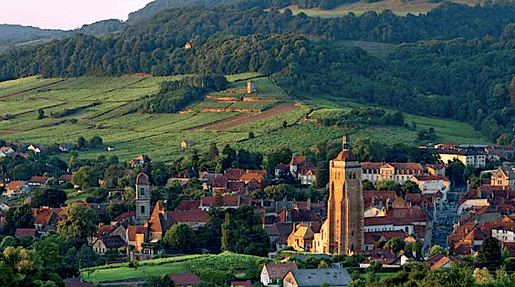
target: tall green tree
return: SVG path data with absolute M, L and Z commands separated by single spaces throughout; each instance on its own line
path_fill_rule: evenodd
M 58 233 L 68 238 L 76 238 L 80 239 L 85 240 L 89 237 L 95 235 L 97 231 L 97 226 L 99 222 L 99 216 L 97 212 L 91 208 L 86 205 L 77 203 L 74 203 L 70 205 L 62 212 L 63 218 L 58 224 L 57 229 Z
M 163 239 L 163 243 L 167 246 L 174 249 L 178 250 L 180 252 L 184 252 L 189 249 L 191 245 L 194 238 L 194 234 L 192 230 L 188 225 L 184 224 L 174 224 L 171 228 L 167 230 Z
M 495 268 L 501 265 L 502 259 L 502 255 L 498 240 L 491 236 L 488 236 L 483 242 L 479 251 L 479 256 L 482 262 L 486 267 L 491 268 Z

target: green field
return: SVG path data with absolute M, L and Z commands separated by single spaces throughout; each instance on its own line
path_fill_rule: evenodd
M 17 140 L 29 144 L 33 143 L 47 145 L 63 143 L 76 143 L 80 135 L 89 140 L 94 136 L 99 136 L 103 139 L 106 149 L 81 151 L 79 158 L 96 158 L 102 155 L 108 157 L 115 155 L 123 162 L 145 153 L 155 160 L 168 162 L 192 149 L 207 150 L 211 142 L 216 142 L 220 149 L 226 144 L 261 152 L 273 150 L 277 145 L 288 145 L 295 151 L 310 148 L 315 142 L 337 140 L 343 133 L 343 129 L 316 125 L 313 120 L 337 116 L 361 105 L 342 98 L 337 98 L 326 95 L 310 95 L 303 98 L 307 105 L 301 105 L 294 111 L 272 113 L 269 117 L 259 117 L 249 122 L 242 121 L 240 125 L 226 128 L 192 130 L 197 127 L 230 119 L 241 114 L 236 112 L 172 114 L 145 114 L 135 111 L 140 103 L 135 101 L 158 91 L 161 82 L 181 77 L 138 78 L 132 77 L 106 78 L 94 78 L 88 77 L 64 79 L 42 79 L 37 76 L 0 83 L 0 93 L 5 97 L 0 102 L 0 114 L 11 113 L 15 118 L 0 122 L 0 136 L 7 141 Z M 247 79 L 253 79 L 259 91 L 254 96 L 278 99 L 273 101 L 222 103 L 211 101 L 198 102 L 190 106 L 197 108 L 233 108 L 257 110 L 264 109 L 269 110 L 279 103 L 288 103 L 288 99 L 284 92 L 269 79 L 254 73 L 228 76 L 232 89 L 244 89 Z M 405 114 L 406 123 L 416 122 L 418 130 L 433 127 L 440 142 L 472 143 L 481 144 L 488 141 L 467 124 L 445 119 L 430 118 Z M 353 132 L 358 137 L 366 137 L 386 143 L 398 143 L 415 144 L 416 132 L 400 127 L 380 127 L 366 126 Z M 182 149 L 179 143 L 184 140 L 193 140 L 197 143 L 193 148 Z M 76 113 L 58 118 L 52 116 L 71 109 L 77 109 Z M 44 109 L 45 118 L 38 119 L 38 109 Z M 309 116 L 309 121 L 303 121 L 311 109 L 316 109 Z M 249 132 L 253 132 L 256 137 L 248 140 Z M 107 146 L 113 147 L 114 151 L 107 152 Z M 63 159 L 67 159 L 68 154 L 62 154 Z M 283 128 L 283 121 L 288 127 Z
M 302 13 L 312 17 L 333 18 L 347 15 L 347 14 L 352 13 L 357 16 L 361 15 L 369 11 L 373 11 L 380 13 L 385 10 L 389 10 L 398 15 L 405 16 L 403 15 L 411 14 L 415 15 L 424 14 L 441 5 L 440 3 L 433 3 L 424 0 L 418 1 L 387 0 L 378 2 L 368 3 L 361 1 L 342 5 L 331 10 L 321 10 L 317 8 L 309 9 L 301 9 L 296 6 L 298 5 L 292 5 L 279 10 L 282 12 L 287 9 L 290 9 L 293 13 L 295 15 Z M 482 0 L 451 0 L 450 2 L 458 3 L 472 6 L 486 2 Z
M 174 273 L 193 272 L 199 275 L 204 270 L 217 270 L 226 271 L 230 269 L 239 270 L 243 270 L 252 262 L 268 262 L 269 260 L 265 258 L 249 255 L 223 253 L 216 255 L 190 255 L 167 258 L 144 261 L 140 262 L 138 268 L 130 268 L 127 263 L 121 263 L 82 269 L 81 272 L 82 277 L 91 282 L 95 283 L 109 281 L 115 281 L 145 278 L 150 275 L 157 276 Z

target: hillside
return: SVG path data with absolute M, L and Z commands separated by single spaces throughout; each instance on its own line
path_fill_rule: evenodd
M 473 7 L 447 3 L 424 15 L 398 16 L 388 10 L 380 13 L 368 12 L 360 16 L 350 14 L 337 20 L 314 18 L 275 11 L 267 12 L 257 7 L 250 10 L 243 6 L 186 7 L 160 12 L 149 22 L 132 25 L 121 33 L 99 38 L 82 34 L 50 43 L 16 49 L 0 55 L 0 81 L 39 74 L 46 78 L 92 76 L 101 77 L 131 74 L 148 74 L 158 77 L 167 77 L 173 75 L 236 74 L 252 72 L 268 76 L 291 100 L 304 101 L 355 102 L 361 105 L 373 105 L 423 116 L 447 118 L 467 122 L 493 142 L 501 135 L 509 136 L 515 117 L 510 96 L 510 84 L 515 72 L 513 47 L 515 24 L 515 3 L 491 4 Z M 146 113 L 177 112 L 176 108 L 168 109 L 177 100 L 196 96 L 183 90 L 181 97 L 168 100 L 163 94 L 147 105 Z M 253 111 L 239 107 L 235 102 L 229 110 L 226 102 L 198 104 L 197 109 L 215 108 L 230 112 Z M 265 109 L 269 103 L 253 103 L 255 109 Z
M 279 11 L 283 13 L 286 9 L 290 9 L 294 15 L 301 13 L 303 13 L 311 17 L 332 18 L 343 17 L 350 13 L 357 15 L 361 15 L 367 12 L 372 11 L 380 13 L 386 10 L 392 11 L 395 15 L 404 16 L 410 14 L 415 15 L 426 14 L 442 5 L 442 3 L 454 3 L 466 5 L 473 7 L 474 6 L 484 4 L 485 1 L 467 0 L 437 1 L 413 1 L 391 0 L 385 0 L 383 1 L 361 1 L 342 4 L 331 9 L 320 9 L 319 7 L 311 8 L 302 8 L 295 4 L 279 9 Z
M 211 94 L 202 101 L 193 103 L 185 109 L 185 113 L 167 114 L 149 114 L 138 112 L 138 108 L 146 96 L 158 92 L 163 81 L 177 80 L 177 77 L 134 77 L 100 78 L 85 77 L 68 79 L 60 78 L 45 79 L 34 77 L 0 83 L 0 110 L 9 112 L 14 118 L 0 122 L 1 139 L 48 145 L 68 143 L 76 143 L 80 136 L 89 139 L 98 134 L 107 146 L 113 147 L 114 151 L 100 150 L 90 150 L 80 153 L 80 157 L 96 158 L 101 155 L 108 156 L 116 155 L 124 162 L 143 153 L 161 161 L 169 161 L 189 150 L 179 147 L 182 140 L 193 140 L 197 143 L 193 148 L 207 150 L 211 142 L 215 142 L 221 147 L 229 143 L 235 148 L 245 148 L 253 151 L 268 152 L 281 145 L 286 145 L 297 151 L 308 149 L 316 143 L 338 140 L 343 133 L 342 127 L 333 126 L 320 126 L 315 119 L 331 118 L 347 112 L 350 108 L 340 108 L 337 104 L 332 106 L 296 104 L 267 78 L 256 74 L 241 74 L 227 77 L 231 82 L 228 91 Z M 416 122 L 419 129 L 433 127 L 439 140 L 461 143 L 487 143 L 486 139 L 466 124 L 453 121 L 416 116 L 405 114 L 406 123 Z M 353 132 L 359 138 L 369 138 L 386 143 L 404 143 L 410 145 L 416 143 L 417 133 L 404 127 L 365 125 Z M 219 102 L 215 98 L 243 91 L 247 79 L 253 79 L 259 92 L 250 96 L 264 101 L 251 101 Z M 44 110 L 45 118 L 38 120 L 38 109 Z M 255 138 L 249 139 L 249 132 L 254 132 Z M 231 106 L 241 111 L 230 111 Z M 459 127 L 459 134 L 452 127 Z M 343 107 L 350 103 L 340 102 Z M 287 128 L 282 127 L 285 121 Z M 311 120 L 303 121 L 307 117 Z

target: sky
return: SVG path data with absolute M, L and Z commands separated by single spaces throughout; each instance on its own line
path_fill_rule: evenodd
M 70 30 L 81 27 L 85 24 L 90 24 L 101 20 L 114 19 L 127 20 L 128 14 L 142 8 L 153 0 L 0 0 L 0 24 L 17 24 L 25 26 L 32 26 L 47 29 L 57 29 Z

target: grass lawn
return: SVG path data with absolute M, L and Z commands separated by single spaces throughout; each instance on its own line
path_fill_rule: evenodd
M 89 281 L 95 283 L 102 281 L 114 281 L 130 279 L 137 278 L 145 278 L 150 275 L 154 276 L 158 276 L 166 274 L 187 272 L 188 271 L 186 267 L 185 262 L 179 262 L 175 263 L 149 266 L 141 265 L 136 269 L 128 267 L 123 267 L 104 269 L 93 269 L 94 271 L 88 275 L 88 271 L 82 271 L 81 273 L 84 278 Z
M 397 274 L 394 272 L 377 272 L 379 273 L 374 273 L 378 276 L 379 280 L 381 280 L 386 277 Z M 360 276 L 365 279 L 368 279 L 368 274 L 366 273 L 361 273 Z
M 67 195 L 67 199 L 65 203 L 67 205 L 68 205 L 75 202 L 86 202 L 86 199 L 90 194 L 86 192 L 78 192 L 77 190 L 71 189 L 65 191 Z

